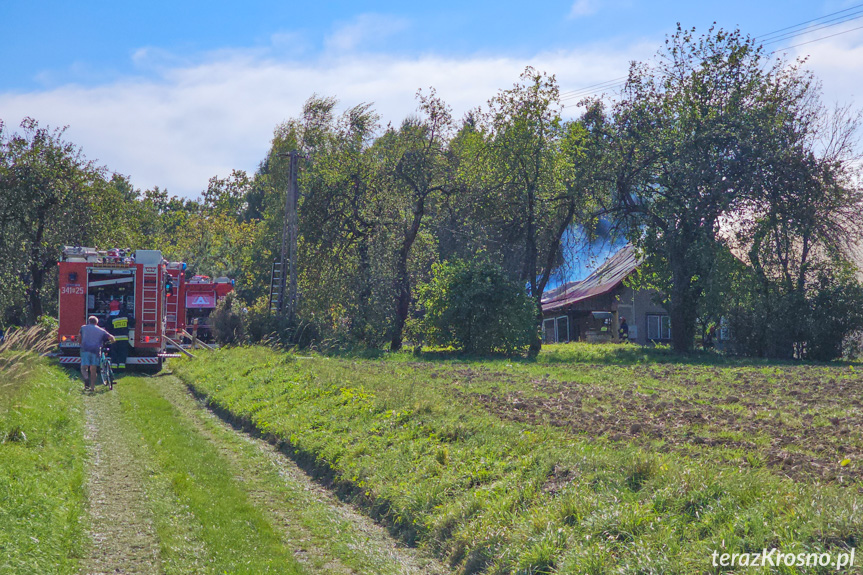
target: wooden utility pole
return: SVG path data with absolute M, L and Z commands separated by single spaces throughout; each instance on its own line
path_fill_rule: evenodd
M 289 284 L 288 313 L 288 317 L 291 322 L 294 321 L 297 299 L 297 280 L 296 273 L 297 238 L 298 220 L 297 216 L 298 198 L 298 188 L 297 184 L 298 176 L 298 163 L 299 153 L 293 150 L 290 154 L 290 176 L 288 192 L 288 202 L 290 206 L 288 213 L 288 223 L 290 231 L 289 270 L 290 286 Z
M 290 153 L 281 155 L 290 158 L 290 167 L 288 187 L 286 196 L 285 213 L 285 224 L 283 230 L 281 257 L 281 283 L 279 309 L 283 316 L 287 316 L 289 321 L 293 322 L 295 316 L 297 295 L 297 283 L 296 274 L 297 232 L 298 222 L 297 217 L 298 195 L 297 183 L 299 151 L 291 151 Z M 288 299 L 284 299 L 286 279 L 288 283 Z M 288 267 L 288 274 L 286 278 L 284 271 Z

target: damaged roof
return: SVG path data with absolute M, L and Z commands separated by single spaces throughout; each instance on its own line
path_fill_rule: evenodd
M 541 301 L 543 312 L 560 309 L 586 299 L 608 293 L 616 287 L 631 273 L 638 267 L 638 262 L 632 245 L 628 244 L 607 260 L 586 278 L 576 282 L 569 282 L 552 290 L 545 292 Z

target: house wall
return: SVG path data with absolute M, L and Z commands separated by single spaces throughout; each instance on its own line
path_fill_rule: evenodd
M 634 290 L 622 285 L 618 288 L 617 309 L 620 316 L 625 317 L 630 328 L 630 340 L 636 343 L 643 344 L 649 343 L 647 336 L 647 318 L 648 314 L 667 315 L 667 310 L 653 301 L 658 294 L 655 290 Z M 635 334 L 632 333 L 635 326 Z
M 651 314 L 668 315 L 666 309 L 652 301 L 657 292 L 653 290 L 634 290 L 621 284 L 612 292 L 580 301 L 564 310 L 544 312 L 543 338 L 547 343 L 554 332 L 550 328 L 547 332 L 545 320 L 554 319 L 564 316 L 568 317 L 568 339 L 559 341 L 601 341 L 610 340 L 612 335 L 610 326 L 606 325 L 606 330 L 602 331 L 603 321 L 595 319 L 590 312 L 597 311 L 613 312 L 616 308 L 620 316 L 626 317 L 630 330 L 630 341 L 640 344 L 650 343 L 647 337 L 647 316 Z

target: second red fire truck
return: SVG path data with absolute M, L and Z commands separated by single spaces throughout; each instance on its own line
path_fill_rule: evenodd
M 180 262 L 168 263 L 167 272 L 170 278 L 167 299 L 167 333 L 172 340 L 181 341 L 186 340 L 182 332 L 193 333 L 204 342 L 212 342 L 212 324 L 209 318 L 220 300 L 233 290 L 233 281 L 226 277 L 219 277 L 214 280 L 204 275 L 195 275 L 189 279 L 185 278 L 185 264 Z

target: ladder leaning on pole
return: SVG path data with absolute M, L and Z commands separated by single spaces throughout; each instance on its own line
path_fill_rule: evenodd
M 274 261 L 272 266 L 271 281 L 269 300 L 269 309 L 271 313 L 276 313 L 281 311 L 282 307 L 282 296 L 284 288 L 284 277 L 281 262 Z

